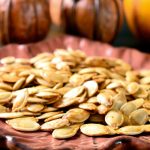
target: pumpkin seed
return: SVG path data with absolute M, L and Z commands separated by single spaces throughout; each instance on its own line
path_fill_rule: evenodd
M 51 112 L 59 110 L 57 108 L 48 106 L 49 107 L 45 107 L 41 112 Z
M 24 65 L 30 65 L 30 63 L 29 59 L 21 58 L 16 58 L 15 61 L 15 63 L 18 63 Z
M 105 117 L 105 122 L 110 126 L 116 129 L 117 128 L 122 125 L 124 121 L 124 117 L 122 113 L 118 111 L 116 111 L 112 110 L 108 112 Z
M 112 96 L 106 93 L 101 93 L 97 95 L 97 101 L 101 104 L 107 106 L 112 106 L 113 102 L 112 100 Z
M 127 71 L 126 74 L 126 81 L 130 82 L 134 82 L 138 81 L 138 78 L 136 72 L 131 71 Z
M 148 93 L 144 88 L 140 87 L 138 91 L 134 94 L 134 97 L 139 98 L 146 98 L 148 95 Z
M 64 108 L 78 103 L 78 100 L 81 98 L 63 98 L 63 99 L 56 102 L 56 104 L 55 102 L 53 106 L 56 108 Z
M 122 86 L 122 84 L 118 82 L 113 82 L 109 84 L 108 84 L 106 88 L 109 89 L 114 89 Z
M 132 102 L 136 107 L 137 109 L 143 106 L 144 107 L 145 102 L 143 98 L 139 98 L 132 101 Z M 149 106 L 149 108 L 150 108 L 150 107 Z
M 54 83 L 52 84 L 40 78 L 36 77 L 36 82 L 37 80 L 38 84 L 49 87 L 52 87 L 56 84 Z
M 141 85 L 142 84 L 150 84 L 150 76 L 147 76 L 143 78 L 140 80 Z
M 103 115 L 107 113 L 110 109 L 110 108 L 104 105 L 99 105 L 97 108 L 99 114 Z
M 60 113 L 62 114 L 57 114 L 48 118 L 43 121 L 46 122 L 53 120 L 58 119 L 64 116 L 66 114 L 64 113 Z
M 67 83 L 69 80 L 70 74 L 63 74 L 60 72 L 54 72 L 56 71 L 52 72 L 48 71 L 48 72 L 45 71 L 41 73 L 41 75 L 45 81 L 46 80 L 48 82 L 52 81 L 58 83 Z
M 34 97 L 28 97 L 27 100 L 29 103 L 47 103 L 48 101 L 48 100 L 40 98 Z
M 97 106 L 95 104 L 91 103 L 83 103 L 79 105 L 79 108 L 90 111 L 95 112 L 97 111 Z
M 144 133 L 144 128 L 143 130 L 142 126 L 126 126 L 119 128 L 117 131 L 118 134 L 133 135 L 137 135 L 142 133 L 143 131 Z
M 23 90 L 25 91 L 20 92 L 18 95 L 13 101 L 12 111 L 15 112 L 20 110 L 25 107 L 25 106 L 27 103 L 28 94 L 28 90 Z
M 89 81 L 88 81 L 83 84 L 83 86 L 87 89 L 88 93 L 88 97 L 92 97 L 98 90 L 98 85 L 96 81 L 91 81 L 93 80 Z
M 147 109 L 150 109 L 150 101 L 149 100 L 145 100 L 145 102 L 143 99 L 143 105 L 142 106 Z
M 57 93 L 46 91 L 42 91 L 40 92 L 39 92 L 35 95 L 38 97 L 48 99 L 59 96 L 59 94 Z
M 76 124 L 72 125 L 65 127 L 57 129 L 55 129 L 52 133 L 53 138 L 60 139 L 65 139 L 70 138 L 74 136 L 75 136 L 81 125 L 82 124 Z
M 53 120 L 45 123 L 41 125 L 41 130 L 47 131 L 51 131 L 53 129 L 61 128 L 65 126 L 69 126 L 69 121 L 66 119 L 60 119 L 62 118 L 54 120 Z
M 52 88 L 55 90 L 63 87 L 63 83 L 58 83 Z
M 77 97 L 83 93 L 85 88 L 83 86 L 79 86 L 79 87 L 74 88 L 67 92 L 64 96 L 64 98 L 73 98 Z
M 63 118 L 67 118 L 71 123 L 81 123 L 85 121 L 89 118 L 90 114 L 90 113 L 83 109 L 77 108 L 73 108 L 75 109 L 69 109 L 71 110 L 67 111 Z
M 35 75 L 34 74 L 30 74 L 26 79 L 25 84 L 24 86 L 28 85 L 30 83 L 35 79 Z
M 111 107 L 111 109 L 116 110 L 120 110 L 121 106 L 127 102 L 127 99 L 124 93 L 122 92 L 120 92 L 114 96 L 113 99 L 113 103 Z
M 134 111 L 130 114 L 129 118 L 132 124 L 135 125 L 144 125 L 148 120 L 148 114 L 145 109 L 138 109 Z
M 20 78 L 13 86 L 13 91 L 19 90 L 21 88 L 25 81 L 25 78 Z
M 51 117 L 55 115 L 63 113 L 61 112 L 63 111 L 60 111 L 56 112 L 49 112 L 45 113 L 40 116 L 37 117 L 37 119 L 45 119 Z
M 141 126 L 145 133 L 146 132 L 150 132 L 150 124 L 146 124 Z
M 12 90 L 12 86 L 6 83 L 1 82 L 0 85 L 0 89 L 7 90 L 7 91 L 11 91 Z
M 35 63 L 40 60 L 48 56 L 50 54 L 48 53 L 42 53 L 40 54 L 39 54 L 36 56 L 30 59 L 30 63 L 34 64 Z
M 65 87 L 57 89 L 57 92 L 61 94 L 62 95 L 63 95 L 72 89 L 71 87 Z
M 97 136 L 108 135 L 110 133 L 109 129 L 105 126 L 101 124 L 88 123 L 90 124 L 83 124 L 80 128 L 81 132 L 86 135 L 89 136 Z
M 137 91 L 138 93 L 138 91 L 140 87 L 138 83 L 136 82 L 133 82 L 129 83 L 127 87 L 127 91 L 131 94 L 135 94 Z
M 5 65 L 6 64 L 11 64 L 15 62 L 15 57 L 11 56 L 7 56 L 9 57 L 5 57 L 1 59 L 1 63 Z
M 98 97 L 92 97 L 88 99 L 87 102 L 90 103 L 97 104 L 98 103 L 97 98 Z
M 78 74 L 75 74 L 71 76 L 69 80 L 70 83 L 75 86 L 79 86 L 83 84 L 85 80 L 83 76 Z
M 139 73 L 139 75 L 143 77 L 146 76 L 150 76 L 150 71 L 148 70 L 140 70 Z
M 43 111 L 41 110 L 45 107 L 44 106 L 43 104 L 28 104 L 27 106 L 27 110 L 31 111 L 32 112 L 38 112 Z
M 8 120 L 5 122 L 8 124 L 13 128 L 20 131 L 30 131 L 28 132 L 32 131 L 36 131 L 39 130 L 40 126 L 37 122 L 37 120 L 33 117 L 22 117 L 24 118 L 19 118 Z
M 0 92 L 0 103 L 8 103 L 12 98 L 12 93 L 10 92 Z
M 127 116 L 135 110 L 137 109 L 135 104 L 131 102 L 130 102 L 123 104 L 120 109 L 123 114 L 127 115 Z
M 14 83 L 18 81 L 19 79 L 18 75 L 17 77 L 16 74 L 3 74 L 1 77 L 4 82 Z
M 79 96 L 81 97 L 76 97 L 79 99 L 77 100 L 79 104 L 83 103 L 87 101 L 87 97 L 86 99 L 87 95 L 87 91 L 86 91 L 81 95 Z
M 0 118 L 8 119 L 12 118 L 16 118 L 21 117 L 25 115 L 23 112 L 2 112 L 4 113 L 0 113 Z

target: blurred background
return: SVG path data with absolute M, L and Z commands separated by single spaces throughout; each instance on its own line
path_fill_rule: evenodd
M 149 20 L 150 12 L 150 0 L 0 0 L 0 45 L 3 46 L 12 43 L 25 44 L 37 42 L 53 36 L 56 36 L 62 34 L 68 34 L 80 37 L 84 37 L 93 40 L 111 44 L 115 46 L 124 46 L 129 47 L 136 48 L 144 52 L 150 53 L 150 18 Z
M 143 52 L 150 53 L 150 47 L 149 43 L 144 43 L 141 41 L 140 41 L 136 38 L 135 38 L 130 30 L 128 25 L 126 21 L 126 19 L 124 19 L 124 22 L 121 30 L 117 36 L 113 43 L 113 45 L 118 47 L 123 46 L 134 48 L 135 48 Z

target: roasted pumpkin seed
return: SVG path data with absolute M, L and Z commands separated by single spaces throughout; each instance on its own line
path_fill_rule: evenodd
M 45 107 L 44 106 L 43 104 L 28 104 L 27 106 L 27 110 L 31 111 L 32 112 L 38 112 L 43 111 L 41 110 Z
M 63 111 L 59 111 L 57 112 L 49 112 L 45 113 L 40 116 L 37 117 L 37 119 L 45 119 L 55 115 L 63 113 L 61 112 Z
M 46 122 L 53 120 L 58 119 L 64 116 L 66 114 L 64 113 L 60 113 L 62 114 L 57 114 L 48 118 L 43 121 Z
M 0 103 L 8 103 L 12 98 L 12 93 L 10 92 L 0 92 Z
M 23 90 L 25 91 L 20 92 L 18 95 L 13 101 L 12 111 L 15 112 L 20 110 L 25 107 L 26 103 L 27 105 L 28 94 L 28 90 Z
M 91 103 L 83 103 L 79 105 L 79 108 L 89 111 L 94 112 L 98 111 L 97 110 L 97 106 L 95 104 Z
M 131 102 L 130 102 L 123 104 L 120 109 L 122 113 L 123 113 L 128 116 L 130 113 L 137 109 L 135 104 Z
M 57 129 L 56 129 L 52 132 L 52 136 L 57 139 L 65 139 L 70 138 L 74 136 L 75 136 L 81 125 L 82 124 L 73 124 L 75 125 L 70 125 L 70 126 Z
M 83 124 L 80 128 L 81 132 L 86 135 L 89 136 L 99 136 L 108 135 L 110 133 L 109 129 L 105 126 L 101 124 L 98 124 L 90 123 L 88 124 Z
M 60 118 L 62 119 L 58 119 L 47 122 L 41 125 L 41 130 L 48 131 L 52 131 L 50 130 L 61 128 L 65 126 L 69 126 L 69 121 L 68 120 L 64 118 L 65 119 Z
M 13 128 L 20 131 L 30 131 L 28 132 L 32 131 L 36 131 L 39 130 L 40 126 L 37 122 L 38 121 L 34 118 L 32 117 L 22 117 L 24 118 L 19 118 L 8 120 L 5 122 L 8 124 Z
M 83 93 L 85 88 L 83 86 L 79 86 L 79 87 L 74 88 L 67 92 L 64 96 L 64 98 L 75 98 L 82 94 Z
M 138 109 L 134 111 L 129 115 L 130 122 L 131 120 L 132 125 L 144 125 L 148 120 L 148 114 L 145 109 Z
M 25 113 L 21 112 L 2 112 L 4 113 L 0 113 L 0 118 L 8 119 L 12 118 L 16 118 L 21 117 L 25 115 Z
M 1 58 L 1 63 L 6 65 L 7 64 L 11 64 L 15 62 L 15 57 L 11 56 L 7 56 L 9 57 L 6 57 L 2 59 Z
M 110 126 L 116 129 L 116 128 L 120 127 L 123 123 L 124 121 L 124 117 L 122 113 L 118 111 L 117 111 L 112 110 L 108 112 L 105 117 L 105 122 Z
M 93 80 L 89 81 L 88 81 L 83 84 L 83 86 L 87 89 L 88 93 L 88 97 L 92 97 L 98 90 L 98 85 L 96 81 L 91 81 Z
M 143 130 L 142 126 L 126 126 L 119 128 L 117 131 L 118 134 L 133 135 L 137 135 L 142 133 L 143 131 L 144 133 L 144 128 Z
M 75 109 L 69 109 L 71 110 L 67 111 L 63 118 L 67 118 L 71 123 L 81 123 L 85 121 L 89 118 L 90 114 L 89 112 L 83 109 L 77 108 L 73 108 Z

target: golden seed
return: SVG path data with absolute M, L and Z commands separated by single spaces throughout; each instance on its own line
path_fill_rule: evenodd
M 41 130 L 47 131 L 51 131 L 52 129 L 56 129 L 61 128 L 65 126 L 69 126 L 69 121 L 68 120 L 64 118 L 65 119 L 59 118 L 61 119 L 56 119 L 45 123 L 41 125 Z
M 98 85 L 96 81 L 91 81 L 93 80 L 89 81 L 88 81 L 83 84 L 83 86 L 87 89 L 88 93 L 88 97 L 92 97 L 98 90 Z
M 8 124 L 13 128 L 20 131 L 30 131 L 28 132 L 32 131 L 36 131 L 39 130 L 40 126 L 37 122 L 35 118 L 31 117 L 22 117 L 24 118 L 19 118 L 8 120 L 5 122 Z
M 142 133 L 143 131 L 144 133 L 144 128 L 143 130 L 142 126 L 125 126 L 123 127 L 122 127 L 119 129 L 117 131 L 118 134 L 133 135 L 137 135 Z
M 85 124 L 80 127 L 81 132 L 86 135 L 89 136 L 97 136 L 108 135 L 109 133 L 109 131 L 107 127 L 101 124 L 88 123 L 90 124 Z
M 45 107 L 44 106 L 43 104 L 28 104 L 27 106 L 27 110 L 31 111 L 32 112 L 38 112 L 43 111 L 41 110 Z
M 70 138 L 76 135 L 77 132 L 82 124 L 75 124 L 73 125 L 72 125 L 65 127 L 57 129 L 55 129 L 52 133 L 52 137 L 58 139 L 65 139 Z
M 122 113 L 118 111 L 116 111 L 112 110 L 108 112 L 105 117 L 105 122 L 110 126 L 116 129 L 117 128 L 122 125 L 124 121 L 124 117 Z
M 70 109 L 69 112 L 68 110 L 64 116 L 64 118 L 66 118 L 72 123 L 81 123 L 85 121 L 89 118 L 90 114 L 89 112 L 83 109 L 77 108 L 73 108 L 75 109 Z

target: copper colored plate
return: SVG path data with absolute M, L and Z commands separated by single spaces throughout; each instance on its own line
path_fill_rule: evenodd
M 73 149 L 82 150 L 106 150 L 111 149 L 120 150 L 125 149 L 146 150 L 150 150 L 150 134 L 144 134 L 137 136 L 112 136 L 110 137 L 106 136 L 94 138 L 85 136 L 85 135 L 78 133 L 78 135 L 70 139 L 66 140 L 57 140 L 53 138 L 48 132 L 33 132 L 29 133 L 19 132 L 11 128 L 7 125 L 1 120 L 0 123 L 0 149 L 9 148 L 9 149 L 38 150 L 62 150 L 66 149 L 75 150 Z M 84 39 L 77 38 L 69 36 L 62 36 L 53 38 L 40 42 L 36 44 L 24 45 L 9 45 L 4 47 L 0 49 L 0 58 L 7 56 L 12 55 L 16 57 L 24 57 L 26 58 L 31 57 L 41 52 L 48 51 L 52 52 L 55 48 L 64 48 L 71 47 L 74 49 L 80 49 L 84 51 L 89 55 L 99 55 L 109 57 L 114 57 L 121 58 L 132 65 L 136 69 L 146 69 L 144 68 L 150 69 L 150 54 L 145 54 L 138 51 L 134 49 L 126 48 L 115 48 L 109 45 L 98 42 L 94 42 Z

